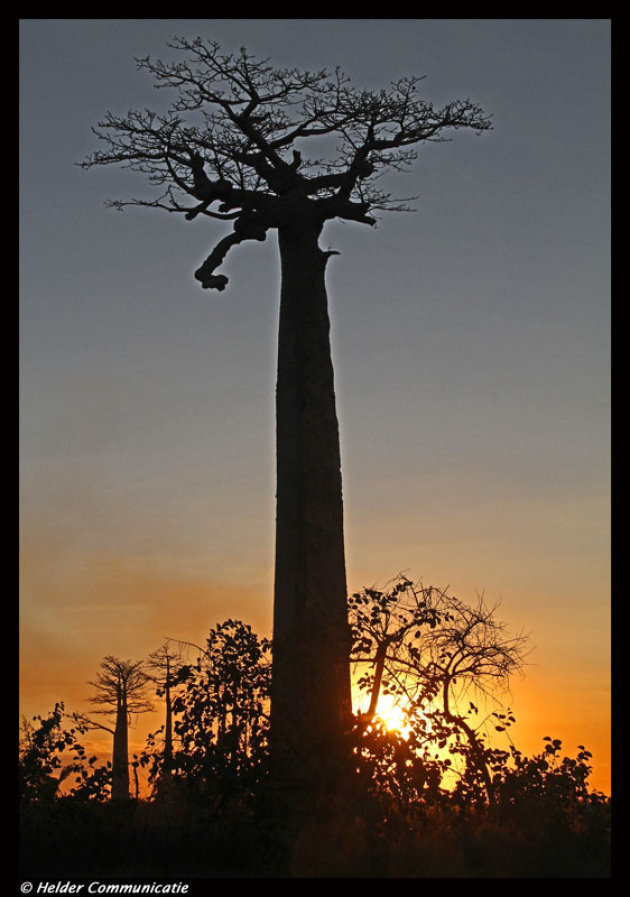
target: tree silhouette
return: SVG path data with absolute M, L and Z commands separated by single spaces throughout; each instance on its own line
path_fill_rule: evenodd
M 160 648 L 150 654 L 145 663 L 144 671 L 147 679 L 155 683 L 158 696 L 164 698 L 165 710 L 164 737 L 160 780 L 156 787 L 166 789 L 170 781 L 173 752 L 173 690 L 180 680 L 180 675 L 184 662 L 180 652 L 173 648 L 169 639 Z
M 72 723 L 70 728 L 64 728 L 65 706 L 59 701 L 47 717 L 37 716 L 31 721 L 23 719 L 19 747 L 19 798 L 22 803 L 50 804 L 51 800 L 59 800 L 62 793 L 84 801 L 103 801 L 108 794 L 111 782 L 111 764 L 96 766 L 97 755 L 87 756 L 86 749 L 78 739 L 88 731 L 88 725 L 75 714 L 71 716 Z M 65 781 L 64 790 L 60 787 Z
M 361 716 L 362 725 L 373 723 L 381 694 L 392 696 L 403 709 L 416 741 L 437 743 L 442 748 L 449 742 L 453 752 L 463 755 L 466 761 L 465 780 L 480 779 L 481 790 L 475 781 L 474 794 L 485 792 L 485 799 L 493 800 L 491 766 L 495 755 L 486 748 L 485 739 L 479 725 L 480 708 L 471 699 L 500 708 L 488 712 L 481 722 L 488 722 L 494 730 L 505 731 L 515 721 L 510 709 L 501 712 L 500 699 L 509 692 L 510 677 L 522 669 L 526 652 L 526 635 L 509 635 L 506 625 L 495 616 L 497 608 L 487 605 L 482 596 L 473 604 L 468 604 L 440 588 L 424 587 L 399 574 L 385 589 L 367 588 L 349 597 L 349 611 L 354 641 L 352 656 L 357 674 L 357 686 L 368 695 L 368 708 Z
M 173 704 L 178 745 L 173 764 L 177 773 L 187 781 L 198 797 L 205 795 L 219 814 L 231 800 L 242 800 L 244 794 L 256 791 L 267 767 L 269 723 L 270 659 L 271 646 L 268 639 L 258 637 L 249 625 L 237 620 L 228 619 L 210 630 L 205 649 L 193 664 L 182 666 L 178 678 L 182 686 Z
M 78 746 L 79 750 L 83 750 L 77 741 L 74 730 L 70 733 L 61 729 L 65 706 L 59 701 L 47 717 L 35 716 L 32 722 L 23 718 L 19 746 L 19 790 L 20 800 L 27 802 L 51 801 L 58 793 L 59 786 L 76 770 L 76 763 L 64 763 L 60 755 Z
M 314 793 L 336 791 L 346 772 L 342 762 L 344 735 L 352 723 L 349 660 L 351 641 L 347 617 L 340 450 L 329 333 L 325 271 L 332 250 L 324 251 L 317 244 L 326 221 L 337 219 L 373 226 L 375 212 L 407 209 L 406 203 L 377 186 L 381 175 L 407 170 L 416 158 L 418 145 L 444 140 L 443 133 L 459 129 L 488 130 L 489 118 L 476 103 L 461 99 L 438 108 L 418 96 L 419 78 L 403 77 L 384 91 L 354 89 L 343 73 L 276 68 L 243 50 L 225 55 L 217 43 L 179 37 L 168 45 L 182 55 L 176 62 L 138 59 L 139 68 L 153 77 L 156 87 L 174 89 L 176 96 L 167 112 L 131 111 L 122 117 L 109 112 L 94 131 L 104 147 L 85 160 L 84 167 L 116 164 L 143 173 L 159 192 L 153 198 L 115 201 L 113 206 L 140 205 L 182 214 L 187 221 L 209 218 L 232 223 L 232 232 L 220 240 L 194 274 L 203 288 L 225 290 L 228 277 L 215 273 L 232 247 L 247 240 L 264 241 L 269 230 L 277 230 L 281 269 L 281 294 L 276 402 L 277 426 L 277 498 L 271 746 L 276 777 L 309 804 Z M 312 145 L 324 158 L 306 156 Z
M 95 688 L 95 694 L 88 700 L 98 707 L 94 712 L 112 718 L 113 728 L 86 716 L 81 718 L 87 725 L 105 730 L 113 734 L 112 769 L 112 784 L 111 797 L 113 801 L 129 800 L 129 777 L 128 732 L 131 715 L 154 710 L 153 705 L 147 696 L 148 678 L 144 670 L 143 661 L 122 660 L 110 655 L 103 659 L 96 679 L 88 683 Z
M 469 714 L 459 699 L 449 713 L 432 711 L 426 697 L 439 698 L 456 667 L 468 681 L 465 698 L 476 684 L 490 690 L 516 667 L 515 643 L 496 622 L 494 608 L 464 604 L 441 590 L 416 586 L 402 576 L 382 590 L 367 589 L 350 597 L 350 612 L 357 658 L 374 672 L 363 677 L 368 696 L 374 694 L 382 644 L 387 643 L 377 687 L 411 703 L 407 728 L 398 732 L 379 719 L 379 707 L 358 717 L 350 739 L 353 768 L 348 783 L 353 815 L 337 817 L 335 826 L 315 814 L 298 833 L 287 852 L 286 830 L 269 803 L 267 742 L 271 644 L 239 620 L 227 620 L 211 629 L 204 649 L 182 641 L 179 651 L 186 661 L 178 671 L 173 713 L 176 720 L 171 801 L 163 802 L 154 790 L 130 813 L 125 801 L 110 802 L 111 764 L 96 766 L 97 756 L 88 757 L 79 737 L 95 726 L 72 714 L 68 729 L 62 702 L 47 715 L 23 721 L 19 748 L 20 846 L 24 874 L 36 878 L 128 876 L 130 867 L 139 875 L 175 877 L 184 869 L 195 877 L 322 875 L 334 865 L 337 873 L 354 877 L 610 877 L 610 798 L 589 786 L 592 754 L 582 744 L 575 755 L 564 754 L 561 739 L 545 736 L 541 752 L 526 757 L 509 738 L 509 750 L 482 746 L 483 762 L 492 778 L 492 800 L 460 724 Z M 138 763 L 150 767 L 150 781 L 157 782 L 164 764 L 163 746 L 152 736 Z M 459 751 L 470 763 L 453 788 L 451 756 Z M 489 716 L 502 729 L 510 723 L 506 713 Z M 197 660 L 189 661 L 187 647 L 198 650 Z M 166 645 L 170 670 L 173 647 Z

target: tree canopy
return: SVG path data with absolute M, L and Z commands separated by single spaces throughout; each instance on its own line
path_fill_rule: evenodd
M 101 708 L 93 712 L 116 715 L 123 705 L 126 713 L 131 714 L 141 713 L 153 710 L 153 705 L 146 693 L 149 679 L 144 669 L 144 661 L 121 660 L 110 655 L 103 659 L 95 680 L 88 683 L 96 689 L 94 695 L 89 699 L 91 703 Z
M 218 243 L 195 274 L 203 287 L 224 290 L 228 278 L 214 273 L 231 247 L 247 239 L 264 240 L 269 228 L 277 228 L 297 215 L 307 215 L 321 223 L 335 218 L 373 225 L 375 212 L 407 209 L 407 200 L 394 196 L 378 182 L 389 171 L 406 171 L 417 158 L 419 144 L 445 140 L 444 132 L 461 129 L 483 132 L 491 127 L 490 117 L 472 100 L 456 100 L 438 108 L 420 96 L 421 77 L 398 78 L 389 88 L 376 91 L 356 88 L 339 68 L 331 73 L 325 69 L 312 72 L 272 66 L 267 59 L 257 59 L 242 47 L 238 53 L 223 53 L 218 43 L 197 39 L 176 38 L 168 45 L 184 57 L 173 63 L 147 57 L 137 60 L 138 66 L 153 77 L 156 87 L 177 92 L 167 111 L 133 110 L 122 116 L 109 112 L 93 131 L 105 147 L 91 154 L 83 166 L 119 164 L 146 175 L 159 194 L 149 199 L 113 200 L 117 209 L 131 203 L 183 214 L 188 221 L 201 216 L 233 222 L 233 232 Z

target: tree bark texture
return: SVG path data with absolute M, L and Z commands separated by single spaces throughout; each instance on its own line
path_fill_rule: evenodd
M 350 671 L 349 667 L 350 631 L 348 626 L 339 432 L 336 411 L 325 276 L 327 256 L 317 245 L 321 224 L 297 221 L 290 227 L 278 228 L 281 263 L 281 295 L 276 403 L 277 421 L 277 503 L 271 735 L 272 760 L 276 778 L 307 799 L 319 789 L 329 793 L 335 791 L 343 773 L 343 735 L 351 720 Z

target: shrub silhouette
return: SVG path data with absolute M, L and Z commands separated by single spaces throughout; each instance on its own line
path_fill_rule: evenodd
M 57 704 L 50 715 L 24 724 L 20 748 L 22 831 L 22 865 L 25 875 L 182 876 L 182 869 L 191 876 L 291 876 L 291 857 L 282 824 L 270 802 L 268 734 L 271 645 L 241 621 L 229 619 L 213 628 L 196 661 L 180 665 L 173 687 L 174 738 L 170 757 L 154 732 L 137 762 L 147 767 L 151 784 L 157 785 L 168 763 L 173 788 L 120 804 L 108 802 L 111 767 L 97 767 L 77 739 L 85 733 L 79 724 L 65 728 L 63 704 Z M 610 873 L 610 798 L 590 788 L 591 753 L 581 744 L 574 757 L 563 752 L 561 740 L 545 736 L 540 752 L 527 757 L 512 744 L 506 750 L 492 745 L 481 730 L 470 740 L 457 714 L 427 703 L 426 694 L 437 696 L 441 689 L 419 688 L 417 682 L 402 689 L 406 697 L 416 696 L 407 709 L 403 731 L 389 728 L 377 714 L 356 713 L 346 741 L 353 774 L 348 784 L 353 814 L 334 830 L 348 859 L 347 876 L 480 877 L 607 877 Z M 440 613 L 416 615 L 413 626 L 380 592 L 370 624 L 381 635 L 384 609 L 404 632 L 413 637 L 415 675 L 422 670 L 422 626 L 428 629 L 428 646 L 434 644 L 443 622 L 454 628 L 442 600 Z M 330 828 L 317 829 L 318 807 L 307 838 L 298 844 L 302 853 L 326 851 Z M 515 719 L 511 711 L 494 711 L 490 718 L 500 737 Z

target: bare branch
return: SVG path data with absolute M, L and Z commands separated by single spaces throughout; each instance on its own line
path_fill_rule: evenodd
M 76 713 L 72 715 L 76 722 L 83 726 L 87 729 L 92 730 L 98 729 L 103 730 L 113 735 L 115 734 L 115 730 L 112 728 L 92 719 L 92 718 L 82 714 Z
M 243 48 L 236 54 L 223 54 L 218 44 L 196 39 L 176 38 L 167 45 L 180 57 L 169 63 L 147 57 L 137 61 L 138 67 L 152 75 L 156 87 L 176 92 L 167 113 L 129 111 L 125 117 L 109 113 L 93 132 L 104 146 L 82 163 L 85 168 L 116 163 L 144 174 L 152 184 L 169 186 L 159 199 L 117 201 L 117 209 L 132 203 L 184 214 L 188 220 L 203 216 L 239 218 L 235 209 L 267 213 L 267 227 L 275 227 L 292 211 L 299 213 L 298 200 L 310 198 L 320 203 L 317 212 L 327 220 L 333 217 L 372 225 L 374 211 L 407 211 L 409 203 L 373 186 L 390 171 L 406 171 L 417 159 L 417 148 L 424 143 L 445 140 L 447 132 L 466 128 L 480 134 L 491 127 L 490 118 L 471 100 L 457 100 L 437 109 L 419 95 L 420 78 L 403 78 L 381 91 L 362 91 L 352 87 L 341 70 L 312 72 L 272 67 L 266 59 L 257 60 Z M 309 140 L 336 136 L 338 140 L 326 160 L 307 160 L 302 148 Z M 178 192 L 199 201 L 193 208 L 178 200 Z M 221 251 L 238 242 L 233 234 Z M 224 207 L 217 212 L 210 210 L 215 201 Z
M 247 240 L 265 241 L 268 227 L 265 223 L 263 217 L 254 213 L 248 215 L 243 213 L 237 216 L 234 226 L 234 232 L 220 240 L 201 266 L 195 272 L 195 277 L 201 284 L 204 289 L 216 289 L 223 292 L 228 282 L 228 278 L 224 275 L 214 275 L 215 271 L 222 263 L 227 253 L 232 246 Z

